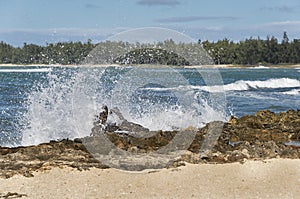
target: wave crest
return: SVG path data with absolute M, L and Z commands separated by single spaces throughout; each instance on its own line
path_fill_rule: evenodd
M 295 79 L 285 78 L 279 78 L 275 79 L 261 80 L 253 81 L 249 81 L 241 80 L 231 83 L 223 85 L 205 86 L 192 86 L 190 85 L 186 86 L 182 86 L 170 88 L 145 88 L 145 90 L 163 91 L 172 90 L 192 90 L 192 89 L 205 91 L 213 93 L 219 92 L 230 91 L 244 91 L 252 89 L 265 89 L 269 88 L 273 89 L 280 88 L 295 88 L 300 87 L 300 81 Z

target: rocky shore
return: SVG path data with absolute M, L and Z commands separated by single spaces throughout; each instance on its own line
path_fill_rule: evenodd
M 276 158 L 281 158 L 300 159 L 300 111 L 291 110 L 283 113 L 276 114 L 265 109 L 251 116 L 244 116 L 240 118 L 233 117 L 227 122 L 212 122 L 200 129 L 195 129 L 191 127 L 181 131 L 166 131 L 148 132 L 150 136 L 137 136 L 127 133 L 105 132 L 100 135 L 70 140 L 53 141 L 35 146 L 9 148 L 7 147 L 0 147 L 0 178 L 10 178 L 16 174 L 20 174 L 29 177 L 33 176 L 34 171 L 40 171 L 49 170 L 54 167 L 66 167 L 75 168 L 79 170 L 87 170 L 93 168 L 98 168 L 105 169 L 111 167 L 133 170 L 153 169 L 165 167 L 169 168 L 181 166 L 187 163 L 197 164 L 212 163 L 224 163 L 239 162 L 243 163 L 247 160 L 262 160 Z M 181 143 L 166 151 L 161 149 L 173 142 Z M 193 138 L 191 142 L 184 135 L 182 140 L 177 140 L 178 134 L 187 135 L 191 134 Z M 155 165 L 151 160 L 155 160 Z M 137 161 L 134 165 L 131 163 Z

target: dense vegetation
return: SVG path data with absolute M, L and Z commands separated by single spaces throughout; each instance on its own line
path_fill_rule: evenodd
M 258 38 L 256 39 L 252 38 L 241 41 L 236 43 L 227 39 L 220 40 L 212 43 L 208 41 L 202 42 L 203 47 L 206 49 L 214 60 L 216 64 L 233 64 L 254 65 L 259 63 L 268 64 L 291 64 L 300 63 L 300 39 L 296 39 L 289 41 L 286 31 L 284 33 L 282 41 L 278 41 L 275 37 L 269 37 L 265 40 Z
M 33 44 L 26 44 L 25 42 L 22 48 L 18 47 L 13 47 L 3 42 L 0 42 L 0 63 L 5 64 L 9 63 L 16 64 L 65 64 L 65 65 L 69 64 L 73 64 L 80 63 L 81 60 L 88 55 L 91 50 L 95 47 L 95 44 L 92 44 L 90 40 L 86 43 L 78 42 L 61 42 L 54 44 L 48 44 L 45 46 L 40 46 Z
M 254 38 L 250 38 L 243 41 L 236 42 L 226 39 L 220 40 L 216 42 L 202 41 L 199 40 L 198 44 L 176 44 L 171 40 L 160 43 L 154 46 L 144 46 L 140 44 L 135 44 L 139 47 L 132 48 L 131 44 L 119 42 L 103 42 L 99 44 L 93 44 L 90 39 L 86 43 L 78 42 L 61 42 L 54 44 L 48 44 L 45 46 L 40 46 L 33 44 L 28 44 L 24 43 L 23 47 L 15 47 L 0 41 L 0 64 L 6 64 L 10 63 L 15 64 L 76 64 L 81 63 L 88 54 L 96 47 L 103 51 L 111 52 L 111 48 L 119 52 L 119 56 L 112 58 L 113 63 L 130 64 L 138 64 L 149 63 L 175 65 L 183 65 L 194 64 L 189 61 L 196 58 L 189 57 L 192 53 L 197 54 L 204 53 L 198 50 L 203 47 L 213 59 L 216 64 L 232 64 L 255 65 L 260 63 L 265 64 L 291 64 L 300 63 L 300 39 L 289 40 L 285 31 L 281 41 L 274 37 L 267 37 L 267 39 Z M 120 47 L 124 49 L 133 49 L 130 51 L 120 50 Z M 122 55 L 121 51 L 126 53 Z
M 156 48 L 142 48 L 140 49 L 136 49 L 129 52 L 119 57 L 114 60 L 115 63 L 124 64 L 155 64 L 172 65 L 177 66 L 186 65 L 190 65 L 188 61 L 184 58 L 173 52 L 162 49 Z

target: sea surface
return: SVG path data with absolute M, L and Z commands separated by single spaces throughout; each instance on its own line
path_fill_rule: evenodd
M 300 69 L 274 68 L 267 68 L 261 67 L 251 68 L 193 69 L 159 68 L 111 67 L 105 68 L 83 67 L 68 68 L 64 67 L 23 67 L 0 67 L 0 146 L 7 146 L 31 145 L 58 139 L 81 137 L 89 135 L 95 116 L 104 104 L 111 108 L 118 107 L 126 119 L 140 124 L 153 130 L 161 129 L 166 130 L 185 128 L 189 126 L 200 127 L 211 121 L 220 120 L 226 121 L 232 115 L 239 117 L 248 114 L 253 114 L 259 110 L 266 109 L 277 112 L 300 108 Z M 109 122 L 115 122 L 119 119 L 111 117 Z

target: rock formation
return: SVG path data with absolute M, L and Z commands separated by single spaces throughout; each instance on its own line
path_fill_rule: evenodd
M 113 132 L 132 133 L 146 133 L 150 130 L 140 125 L 126 120 L 118 108 L 116 107 L 108 111 L 108 107 L 105 105 L 100 113 L 99 116 L 96 117 L 96 121 L 94 122 L 94 126 L 91 131 L 91 136 L 93 136 L 101 134 L 107 132 Z M 106 122 L 109 116 L 109 114 L 112 115 L 112 114 L 118 117 L 118 123 L 117 125 L 117 121 L 110 122 Z
M 92 167 L 103 168 L 109 167 L 97 157 L 101 157 L 111 155 L 112 160 L 116 154 L 115 161 L 124 161 L 121 163 L 131 170 L 141 170 L 149 167 L 143 167 L 143 163 L 137 164 L 134 168 L 126 164 L 127 159 L 120 159 L 119 152 L 112 151 L 112 146 L 125 152 L 132 154 L 136 154 L 140 157 L 150 155 L 149 158 L 157 158 L 159 162 L 165 160 L 165 154 L 161 153 L 156 156 L 151 156 L 151 153 L 159 150 L 168 144 L 173 143 L 179 133 L 188 135 L 194 133 L 192 143 L 185 143 L 185 140 L 180 140 L 181 145 L 176 148 L 180 153 L 171 161 L 163 165 L 169 167 L 184 165 L 184 162 L 195 163 L 214 163 L 243 162 L 249 159 L 256 160 L 260 160 L 272 158 L 300 158 L 300 111 L 291 110 L 286 112 L 276 114 L 266 110 L 258 112 L 252 116 L 247 115 L 240 118 L 233 117 L 227 122 L 212 122 L 200 129 L 191 128 L 180 131 L 160 131 L 152 132 L 145 128 L 137 129 L 144 133 L 152 136 L 135 136 L 134 134 L 113 132 L 107 127 L 103 133 L 88 137 L 75 139 L 74 141 L 69 140 L 53 141 L 35 146 L 10 148 L 6 147 L 0 147 L 0 177 L 10 177 L 18 173 L 31 177 L 34 170 L 43 170 L 48 169 L 54 166 L 67 166 L 79 169 L 88 169 Z M 126 125 L 129 131 L 135 131 L 135 128 L 129 125 L 123 120 L 117 129 L 125 130 Z M 209 135 L 219 129 L 221 130 L 219 135 L 216 137 Z M 160 168 L 158 164 L 152 168 Z M 105 141 L 109 140 L 110 146 Z M 172 151 L 169 153 L 176 153 L 176 151 Z

